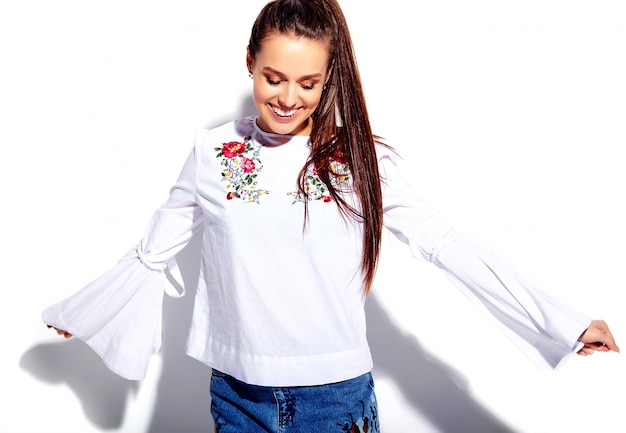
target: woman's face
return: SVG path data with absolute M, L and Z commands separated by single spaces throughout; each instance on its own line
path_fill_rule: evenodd
M 327 43 L 311 39 L 276 33 L 263 40 L 261 49 L 253 60 L 248 53 L 247 59 L 248 69 L 253 75 L 253 99 L 259 114 L 257 121 L 259 127 L 266 132 L 291 135 L 310 135 L 312 124 L 311 116 L 319 103 L 324 85 L 328 77 L 329 49 Z

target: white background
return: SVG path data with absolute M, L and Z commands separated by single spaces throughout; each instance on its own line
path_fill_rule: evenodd
M 244 57 L 250 26 L 265 1 L 4 0 L 0 6 L 0 78 L 3 301 L 0 305 L 2 331 L 0 432 L 166 433 L 211 431 L 207 393 L 209 369 L 182 354 L 191 298 L 166 303 L 164 346 L 143 383 L 130 383 L 111 375 L 80 341 L 62 341 L 40 322 L 41 310 L 103 273 L 140 237 L 153 209 L 163 202 L 190 148 L 195 130 L 254 112 Z M 550 294 L 592 316 L 606 319 L 626 350 L 625 278 L 626 100 L 626 10 L 624 1 L 533 0 L 342 0 L 352 31 L 374 128 L 404 156 L 415 187 L 465 235 L 500 256 Z M 552 374 L 541 373 L 474 309 L 435 267 L 412 259 L 406 247 L 388 238 L 368 314 L 381 419 L 385 433 L 448 432 L 452 433 L 625 431 L 626 355 L 598 354 L 590 358 L 571 356 Z M 193 243 L 187 251 L 187 279 L 194 274 Z

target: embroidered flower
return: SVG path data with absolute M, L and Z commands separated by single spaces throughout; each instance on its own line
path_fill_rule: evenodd
M 305 176 L 305 180 L 304 191 L 293 192 L 287 193 L 294 198 L 292 203 L 319 200 L 327 203 L 332 201 L 329 191 L 328 186 L 320 179 L 314 166 L 308 166 Z M 337 189 L 341 184 L 350 181 L 350 172 L 347 163 L 333 160 L 330 166 L 331 171 L 330 175 L 332 186 Z
M 217 158 L 222 158 L 221 165 L 225 168 L 222 172 L 222 181 L 227 182 L 226 189 L 229 190 L 226 196 L 227 200 L 231 200 L 235 198 L 241 199 L 245 202 L 252 202 L 259 203 L 260 197 L 270 192 L 256 187 L 257 183 L 256 178 L 263 167 L 259 157 L 259 151 L 252 146 L 251 142 L 251 137 L 246 137 L 243 142 L 232 141 L 215 148 Z
M 244 173 L 252 173 L 254 172 L 256 167 L 255 162 L 251 159 L 244 157 L 243 158 L 241 164 L 242 167 L 244 171 Z
M 233 141 L 233 142 L 224 143 L 221 151 L 224 156 L 228 158 L 232 158 L 241 154 L 246 150 L 246 146 L 247 142 L 242 143 Z M 245 139 L 248 140 L 250 139 Z

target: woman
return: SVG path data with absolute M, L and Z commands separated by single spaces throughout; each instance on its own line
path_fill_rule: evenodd
M 396 155 L 372 134 L 348 28 L 338 4 L 333 0 L 276 0 L 264 6 L 252 29 L 246 61 L 253 83 L 253 97 L 259 116 L 240 119 L 197 134 L 195 145 L 167 202 L 155 213 L 142 240 L 114 268 L 71 297 L 45 310 L 44 322 L 66 337 L 74 335 L 88 343 L 113 371 L 128 379 L 142 379 L 150 356 L 160 345 L 161 288 L 171 296 L 179 296 L 166 275 L 175 271 L 174 257 L 198 231 L 203 239 L 201 272 L 186 352 L 214 369 L 211 381 L 212 413 L 218 432 L 380 431 L 371 371 L 372 361 L 365 335 L 364 302 L 375 275 L 383 226 L 407 243 L 413 253 L 435 264 L 464 292 L 487 307 L 516 345 L 539 364 L 553 367 L 572 351 L 585 355 L 598 351 L 619 350 L 606 324 L 570 310 L 536 290 L 523 284 L 501 261 L 465 240 L 439 215 L 417 199 L 396 168 Z

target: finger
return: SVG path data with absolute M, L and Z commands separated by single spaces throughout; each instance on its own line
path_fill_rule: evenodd
M 605 334 L 606 338 L 603 342 L 605 346 L 609 349 L 619 353 L 620 351 L 610 330 L 607 325 L 606 331 L 605 329 L 604 336 Z
M 606 345 L 606 344 L 599 341 L 592 344 L 591 345 L 595 350 L 603 352 L 608 352 L 612 350 Z
M 587 352 L 591 352 L 592 353 L 596 351 L 609 351 L 609 349 L 602 343 L 598 342 L 596 343 L 588 343 L 583 346 L 583 347 Z
M 50 325 L 46 325 L 47 327 L 55 330 L 59 336 L 62 336 L 67 339 L 72 337 L 74 335 L 62 329 L 60 329 Z
M 595 348 L 587 344 L 582 347 L 577 353 L 584 356 L 591 355 L 594 353 L 595 349 Z

